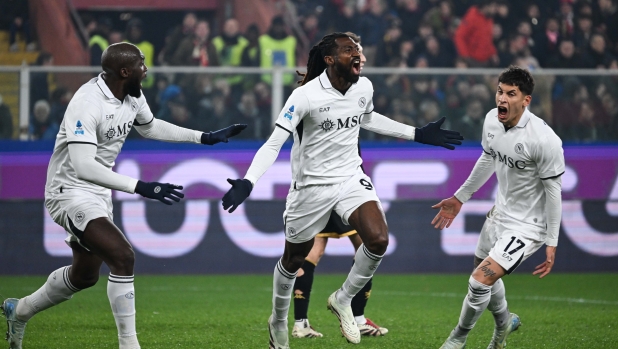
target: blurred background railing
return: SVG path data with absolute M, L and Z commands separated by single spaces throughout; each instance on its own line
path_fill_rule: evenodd
M 155 80 L 150 88 L 144 89 L 144 93 L 155 116 L 182 126 L 208 131 L 220 128 L 232 123 L 248 123 L 251 127 L 250 131 L 242 134 L 245 139 L 262 140 L 268 137 L 285 100 L 296 86 L 296 71 L 305 71 L 301 68 L 217 67 L 168 67 L 154 67 L 147 73 Z M 447 126 L 463 133 L 466 140 L 480 141 L 483 116 L 495 106 L 495 90 L 500 69 L 472 68 L 367 68 L 362 71 L 373 82 L 375 110 L 405 124 L 423 125 L 443 116 L 447 116 Z M 618 142 L 618 70 L 568 69 L 540 69 L 533 71 L 536 83 L 530 110 L 550 124 L 566 143 Z M 14 127 L 7 138 L 25 140 L 54 139 L 68 103 L 76 89 L 101 71 L 99 67 L 79 66 L 23 66 L 0 66 L 0 93 L 3 97 L 4 112 L 8 111 Z M 360 137 L 365 140 L 397 141 L 364 131 Z M 129 138 L 140 139 L 139 135 L 133 131 Z M 56 81 L 62 81 L 62 87 L 52 87 Z M 50 99 L 43 97 L 53 88 Z

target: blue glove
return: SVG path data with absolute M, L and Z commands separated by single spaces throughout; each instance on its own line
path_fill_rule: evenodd
M 249 196 L 252 190 L 253 186 L 249 180 L 245 179 L 239 179 L 233 180 L 228 178 L 227 180 L 233 187 L 224 195 L 222 199 L 222 203 L 224 210 L 228 210 L 228 208 L 232 208 L 228 211 L 231 213 Z
M 452 150 L 456 148 L 452 145 L 461 145 L 464 138 L 456 131 L 446 130 L 440 128 L 446 119 L 443 116 L 440 120 L 430 123 L 420 128 L 416 128 L 415 133 L 414 141 L 425 144 L 439 146 Z
M 140 180 L 137 184 L 135 189 L 135 193 L 147 198 L 154 199 L 158 200 L 168 205 L 172 205 L 172 201 L 167 200 L 170 199 L 176 202 L 179 202 L 181 198 L 184 198 L 184 194 L 175 189 L 182 190 L 183 186 L 176 185 L 167 183 L 151 182 L 144 182 Z
M 205 133 L 202 134 L 201 139 L 201 144 L 213 145 L 222 142 L 227 143 L 229 138 L 234 136 L 238 134 L 247 127 L 247 124 L 234 124 L 223 129 L 216 131 Z

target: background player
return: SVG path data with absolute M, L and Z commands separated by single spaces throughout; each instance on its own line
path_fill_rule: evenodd
M 432 207 L 441 209 L 432 222 L 438 229 L 448 228 L 462 206 L 488 179 L 495 171 L 498 182 L 498 192 L 494 206 L 488 214 L 480 235 L 475 254 L 475 269 L 469 279 L 468 294 L 464 300 L 459 322 L 441 348 L 448 349 L 465 348 L 467 335 L 487 307 L 495 317 L 495 330 L 488 349 L 505 348 L 507 336 L 521 325 L 519 317 L 508 310 L 502 277 L 513 272 L 520 264 L 546 243 L 546 261 L 536 267 L 534 274 L 543 277 L 550 273 L 554 263 L 561 216 L 561 175 L 566 171 L 561 140 L 547 124 L 528 110 L 534 86 L 534 80 L 528 71 L 513 65 L 500 74 L 496 95 L 497 107 L 486 115 L 483 127 L 482 144 L 483 152 L 468 178 L 454 196 Z
M 283 144 L 291 133 L 295 139 L 291 154 L 293 181 L 287 198 L 284 218 L 286 241 L 284 253 L 274 269 L 272 314 L 269 320 L 270 348 L 289 348 L 287 321 L 290 300 L 297 271 L 313 246 L 314 236 L 324 228 L 333 210 L 356 230 L 364 242 L 355 255 L 355 262 L 343 286 L 328 298 L 328 308 L 339 318 L 341 333 L 352 343 L 360 343 L 360 333 L 351 311 L 351 300 L 369 280 L 379 265 L 388 244 L 388 231 L 384 215 L 370 179 L 360 168 L 362 161 L 358 153 L 358 137 L 360 127 L 384 134 L 455 149 L 452 144 L 461 144 L 462 137 L 456 132 L 439 129 L 444 119 L 418 129 L 399 123 L 373 112 L 373 87 L 369 80 L 360 76 L 360 54 L 358 45 L 344 33 L 327 34 L 310 52 L 306 74 L 299 88 L 293 91 L 277 120 L 275 129 L 267 142 L 258 150 L 244 179 L 228 180 L 232 187 L 223 197 L 223 208 L 232 212 L 248 197 L 255 183 L 274 162 Z
M 141 91 L 141 82 L 146 76 L 147 68 L 144 64 L 144 54 L 135 46 L 128 43 L 119 43 L 108 47 L 102 54 L 102 67 L 104 72 L 84 85 L 77 91 L 69 104 L 60 128 L 48 169 L 44 204 L 55 222 L 65 228 L 68 234 L 67 242 L 73 251 L 73 264 L 54 270 L 43 286 L 32 294 L 21 299 L 10 298 L 3 301 L 2 308 L 8 323 L 7 339 L 11 349 L 20 349 L 27 321 L 37 313 L 72 298 L 72 294 L 97 284 L 102 263 L 106 263 L 110 270 L 107 293 L 118 330 L 120 349 L 140 348 L 135 329 L 134 251 L 124 235 L 113 222 L 111 189 L 134 193 L 172 205 L 172 200 L 177 202 L 185 195 L 179 192 L 183 187 L 171 184 L 154 182 L 148 183 L 112 172 L 112 168 L 129 131 L 134 126 L 143 137 L 165 141 L 197 143 L 213 145 L 241 132 L 247 125 L 234 125 L 212 133 L 204 133 L 179 127 L 154 118 Z
M 344 224 L 336 213 L 332 212 L 326 227 L 316 235 L 313 246 L 298 272 L 294 286 L 294 312 L 295 322 L 293 327 L 292 336 L 299 338 L 307 338 L 322 337 L 323 335 L 315 330 L 310 324 L 308 318 L 308 310 L 314 277 L 314 271 L 323 255 L 329 238 L 349 237 L 356 252 L 363 242 L 357 233 L 351 226 Z M 368 336 L 381 336 L 387 333 L 388 329 L 377 325 L 372 321 L 364 316 L 364 311 L 372 290 L 373 279 L 371 278 L 365 285 L 354 297 L 351 304 L 352 311 L 361 334 Z M 351 32 L 345 32 L 349 37 L 358 44 L 360 55 L 360 69 L 362 70 L 366 61 L 360 41 L 360 37 Z

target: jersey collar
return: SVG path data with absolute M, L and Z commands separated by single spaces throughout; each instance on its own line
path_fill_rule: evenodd
M 102 73 L 101 72 L 98 76 L 96 83 L 105 95 L 107 97 L 110 99 L 115 100 L 117 100 L 109 88 L 106 84 L 102 77 Z
M 526 108 L 520 119 L 518 123 L 515 127 L 517 127 L 521 128 L 525 127 L 528 122 L 530 119 L 530 112 L 527 107 Z
M 333 87 L 329 79 L 325 69 L 322 74 L 318 77 L 319 81 L 324 89 L 332 89 Z M 357 83 L 353 83 L 347 91 L 350 91 L 356 84 Z

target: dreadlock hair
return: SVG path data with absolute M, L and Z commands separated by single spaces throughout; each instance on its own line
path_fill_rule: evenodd
M 313 46 L 310 51 L 307 66 L 307 72 L 303 74 L 297 71 L 298 75 L 304 77 L 298 83 L 302 86 L 320 75 L 327 67 L 324 57 L 332 54 L 337 47 L 336 39 L 349 37 L 346 33 L 338 32 L 334 32 L 323 37 L 320 42 Z

